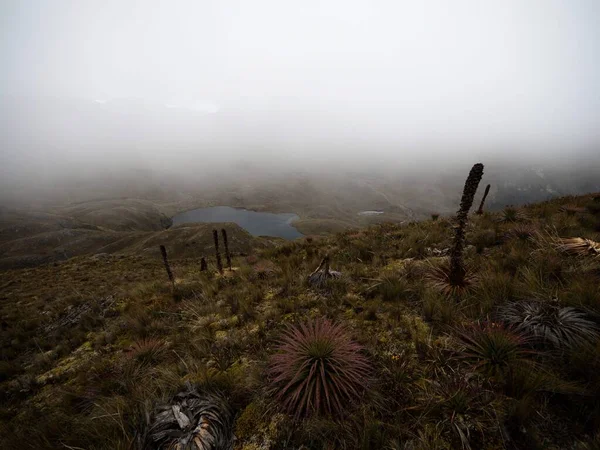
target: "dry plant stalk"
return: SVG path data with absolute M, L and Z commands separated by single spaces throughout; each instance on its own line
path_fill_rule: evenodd
M 218 232 L 215 228 L 213 231 L 213 236 L 215 247 L 215 251 L 218 271 L 222 274 L 223 273 L 223 269 L 222 265 L 221 256 L 219 251 Z
M 164 245 L 160 245 L 160 250 L 165 268 L 169 279 L 172 285 L 172 289 L 174 292 L 175 288 L 175 283 L 174 276 L 169 264 L 166 249 Z
M 489 183 L 486 187 L 484 194 L 479 207 L 476 213 L 476 214 L 481 215 L 483 214 L 483 209 L 485 201 L 489 193 L 491 186 Z
M 226 230 L 223 228 L 221 231 L 224 245 L 226 258 L 227 264 L 230 271 L 232 270 L 231 258 L 230 256 L 228 244 L 228 239 Z

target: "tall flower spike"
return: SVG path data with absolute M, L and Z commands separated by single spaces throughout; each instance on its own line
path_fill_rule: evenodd
M 215 228 L 213 231 L 213 239 L 214 241 L 216 258 L 217 266 L 219 273 L 223 273 L 223 269 L 222 265 L 221 256 L 219 251 L 218 232 Z
M 224 245 L 226 258 L 227 264 L 230 271 L 232 270 L 231 258 L 230 256 L 228 244 L 228 239 L 226 230 L 223 228 L 221 231 Z
M 491 186 L 489 183 L 486 187 L 485 191 L 483 196 L 479 207 L 476 213 L 476 214 L 481 215 L 483 214 L 483 209 L 485 201 L 489 193 Z
M 468 220 L 468 213 L 472 206 L 477 189 L 483 175 L 483 164 L 477 163 L 472 168 L 465 183 L 461 200 L 460 207 L 457 213 L 457 223 L 455 229 L 455 235 L 453 245 L 450 254 L 450 266 L 449 279 L 452 284 L 459 285 L 463 282 L 466 272 L 463 260 L 463 254 L 465 241 L 466 227 Z
M 160 250 L 165 268 L 170 282 L 171 282 L 173 290 L 174 290 L 174 276 L 170 267 L 169 261 L 168 260 L 167 253 L 166 249 L 164 245 L 160 245 Z

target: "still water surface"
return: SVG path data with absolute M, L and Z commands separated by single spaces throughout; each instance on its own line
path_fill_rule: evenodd
M 245 229 L 251 234 L 255 236 L 274 236 L 286 239 L 293 239 L 304 236 L 290 224 L 299 218 L 296 214 L 290 213 L 275 213 L 259 212 L 225 206 L 218 206 L 192 210 L 178 214 L 172 218 L 174 225 L 199 222 L 207 223 L 214 222 L 233 222 Z

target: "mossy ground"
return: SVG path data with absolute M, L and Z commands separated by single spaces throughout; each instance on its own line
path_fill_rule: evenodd
M 600 425 L 600 361 L 596 353 L 581 348 L 557 356 L 537 352 L 529 357 L 537 368 L 499 380 L 486 378 L 461 358 L 463 348 L 456 331 L 473 323 L 493 319 L 498 307 L 509 301 L 535 299 L 578 307 L 600 316 L 600 259 L 562 255 L 552 244 L 552 238 L 578 236 L 600 241 L 600 222 L 591 196 L 560 199 L 521 208 L 518 222 L 502 220 L 502 213 L 471 216 L 468 228 L 466 260 L 478 279 L 472 290 L 457 298 L 446 298 L 428 283 L 427 273 L 442 260 L 453 236 L 452 222 L 446 218 L 403 225 L 382 224 L 321 239 L 306 239 L 255 251 L 250 257 L 234 257 L 235 271 L 223 275 L 201 271 L 198 258 L 171 261 L 176 280 L 176 301 L 159 256 L 77 257 L 55 265 L 2 272 L 1 292 L 2 334 L 0 448 L 70 448 L 103 449 L 135 448 L 145 415 L 154 402 L 174 393 L 186 380 L 217 387 L 226 392 L 237 413 L 235 449 L 334 448 L 362 449 L 539 448 L 576 448 L 574 442 L 594 439 Z M 277 336 L 286 324 L 323 316 L 345 324 L 354 338 L 365 347 L 376 376 L 360 403 L 348 406 L 345 417 L 315 417 L 297 423 L 279 412 L 270 395 L 265 370 Z M 312 289 L 305 281 L 325 253 L 331 255 L 332 267 L 344 275 L 321 289 Z M 565 204 L 581 208 L 576 211 L 561 209 Z M 531 233 L 517 230 L 526 225 Z

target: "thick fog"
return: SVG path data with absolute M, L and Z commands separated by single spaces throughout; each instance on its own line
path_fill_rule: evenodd
M 2 177 L 6 180 L 41 180 L 58 175 L 88 174 L 103 168 L 110 171 L 120 167 L 215 174 L 233 167 L 363 167 L 421 168 L 433 164 L 442 167 L 461 161 L 491 160 L 542 161 L 558 158 L 583 163 L 597 154 L 600 133 L 600 1 L 527 0 L 301 1 L 261 0 L 245 1 L 55 0 L 3 0 L 0 5 L 0 126 Z

